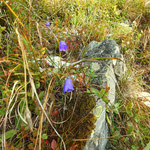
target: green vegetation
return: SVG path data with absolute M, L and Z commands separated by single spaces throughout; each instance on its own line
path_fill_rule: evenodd
M 105 39 L 113 39 L 119 44 L 124 55 L 128 70 L 120 82 L 118 87 L 116 104 L 112 108 L 114 109 L 107 108 L 108 115 L 107 119 L 110 127 L 110 135 L 107 149 L 119 149 L 123 150 L 130 149 L 137 150 L 144 149 L 149 149 L 150 133 L 150 115 L 149 108 L 141 102 L 141 100 L 135 96 L 135 93 L 141 90 L 150 92 L 149 82 L 150 64 L 150 1 L 142 0 L 51 0 L 31 1 L 13 0 L 6 2 L 3 0 L 0 3 L 0 147 L 4 146 L 8 149 L 48 149 L 59 150 L 66 146 L 67 150 L 82 149 L 84 142 L 81 140 L 87 138 L 90 130 L 94 127 L 95 118 L 90 113 L 94 107 L 95 102 L 88 94 L 91 88 L 91 82 L 85 84 L 85 77 L 81 76 L 80 73 L 85 73 L 86 69 L 81 67 L 77 68 L 73 66 L 67 68 L 61 67 L 56 71 L 43 59 L 50 55 L 62 56 L 68 62 L 73 62 L 78 60 L 80 52 L 84 56 L 82 49 L 88 45 L 92 40 L 101 41 Z M 71 77 L 73 81 L 74 89 L 73 93 L 63 93 L 63 86 L 66 77 Z M 69 48 L 66 53 L 59 51 L 59 41 L 65 41 Z M 79 82 L 74 80 L 71 75 L 77 76 Z M 46 21 L 50 21 L 50 27 L 46 26 Z M 42 73 L 39 68 L 45 68 Z M 84 95 L 90 98 L 86 101 Z M 99 95 L 99 91 L 92 90 Z M 89 108 L 84 109 L 89 103 Z M 82 139 L 77 141 L 74 139 Z

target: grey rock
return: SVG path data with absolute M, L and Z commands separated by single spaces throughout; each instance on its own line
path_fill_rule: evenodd
M 119 63 L 117 59 L 98 59 L 98 61 L 92 61 L 84 62 L 83 64 L 88 67 L 88 68 L 87 72 L 94 71 L 97 76 L 93 78 L 92 83 L 98 85 L 98 86 L 94 86 L 97 88 L 101 84 L 101 87 L 105 87 L 105 83 L 111 89 L 108 91 L 108 95 L 107 97 L 110 102 L 110 104 L 114 104 L 115 100 L 116 84 L 117 81 L 115 73 L 116 72 L 117 72 L 119 76 L 122 72 L 120 71 L 122 66 L 123 65 Z M 104 150 L 108 140 L 107 141 L 108 133 L 108 129 L 106 121 L 106 108 L 105 110 L 106 105 L 104 101 L 96 96 L 95 95 L 96 103 L 96 107 L 93 111 L 93 114 L 96 116 L 97 120 L 95 124 L 95 129 L 94 129 L 89 137 L 89 141 L 87 141 L 86 146 L 85 144 L 84 150 Z M 99 58 L 106 57 L 121 58 L 119 47 L 114 40 L 104 40 L 102 43 L 94 41 L 91 42 L 87 47 L 84 52 L 85 54 L 85 58 L 88 59 Z M 114 69 L 117 68 L 117 71 Z M 94 139 L 96 140 L 91 140 Z
M 118 46 L 114 40 L 104 40 L 102 43 L 94 41 L 93 41 L 89 44 L 85 50 L 85 58 L 89 59 L 94 58 L 111 57 L 115 58 L 119 58 L 120 56 L 119 46 Z M 92 83 L 98 85 L 102 85 L 103 87 L 106 83 L 107 85 L 107 79 L 105 75 L 109 66 L 111 65 L 115 65 L 117 61 L 118 60 L 112 59 L 99 59 L 99 62 L 94 62 L 89 61 L 84 63 L 84 65 L 88 66 L 89 70 L 88 68 L 89 72 L 90 70 L 95 71 L 95 74 L 97 74 L 97 77 L 94 77 Z
M 105 118 L 106 118 L 105 115 L 106 112 L 105 107 L 105 102 L 102 101 L 102 100 L 95 96 L 96 100 L 97 100 L 96 107 L 93 111 L 93 114 L 96 116 L 97 120 L 95 124 L 95 129 L 94 129 L 89 137 L 89 141 L 86 144 L 84 148 L 84 150 L 103 150 L 105 147 L 107 142 L 108 130 L 108 129 Z

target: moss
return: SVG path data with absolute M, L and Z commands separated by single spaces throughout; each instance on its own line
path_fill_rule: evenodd
M 87 139 L 91 133 L 92 131 L 95 127 L 96 118 L 93 114 L 92 112 L 94 107 L 95 107 L 96 103 L 96 101 L 94 97 L 84 92 L 81 92 L 79 93 L 74 94 L 73 100 L 71 100 L 75 102 L 72 106 L 68 107 L 70 108 L 68 115 L 69 115 L 72 113 L 72 109 L 71 108 L 75 106 L 74 104 L 76 103 L 75 111 L 74 112 L 72 119 L 65 124 L 66 131 L 67 130 L 68 130 L 65 141 L 68 141 L 65 143 L 69 143 L 67 145 L 67 149 L 71 149 L 70 148 L 74 142 L 73 141 L 72 139 Z M 77 150 L 82 150 L 86 142 L 80 141 L 76 143 L 78 145 Z

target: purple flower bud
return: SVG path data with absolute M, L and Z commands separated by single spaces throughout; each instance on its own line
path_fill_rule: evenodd
M 48 27 L 50 27 L 50 22 L 48 20 L 46 23 L 47 28 Z
M 67 78 L 66 77 L 64 86 L 63 91 L 64 93 L 68 91 L 68 92 L 72 92 L 74 90 L 72 82 L 73 81 L 69 78 Z
M 65 51 L 66 53 L 66 50 L 68 47 L 66 43 L 64 42 L 66 41 L 60 41 L 59 51 L 60 50 L 61 51 Z

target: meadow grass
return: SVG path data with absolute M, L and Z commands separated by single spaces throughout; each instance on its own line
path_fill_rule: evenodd
M 82 134 L 81 131 L 88 124 L 82 124 L 83 120 L 87 120 L 91 117 L 94 122 L 94 116 L 89 116 L 90 108 L 84 112 L 83 117 L 75 108 L 81 108 L 77 101 L 77 96 L 81 95 L 91 88 L 90 82 L 80 90 L 80 82 L 74 82 L 75 88 L 74 93 L 63 94 L 63 87 L 65 79 L 72 74 L 79 76 L 79 73 L 85 73 L 86 69 L 80 68 L 59 68 L 56 72 L 43 60 L 49 55 L 53 55 L 62 56 L 65 61 L 72 62 L 78 61 L 79 57 L 84 56 L 83 50 L 92 40 L 100 41 L 107 39 L 112 39 L 116 41 L 120 47 L 121 51 L 124 55 L 128 70 L 127 72 L 119 83 L 117 94 L 116 102 L 113 107 L 113 111 L 107 108 L 108 120 L 110 131 L 109 141 L 106 149 L 138 149 L 149 148 L 150 131 L 150 119 L 149 108 L 141 102 L 141 100 L 134 95 L 141 91 L 149 91 L 150 40 L 150 29 L 149 25 L 150 7 L 149 1 L 141 0 L 61 0 L 51 0 L 32 1 L 12 0 L 10 3 L 3 0 L 0 3 L 0 90 L 0 141 L 1 147 L 6 147 L 6 149 L 53 149 L 81 149 L 83 143 L 81 139 L 75 142 L 74 138 L 84 138 L 77 136 Z M 59 41 L 65 41 L 69 48 L 66 53 L 59 53 Z M 45 26 L 48 20 L 50 23 L 50 27 Z M 89 104 L 93 107 L 94 101 Z M 75 130 L 80 129 L 80 134 Z M 44 68 L 43 72 L 38 68 Z M 52 72 L 50 76 L 47 73 Z M 76 116 L 73 121 L 73 115 Z

